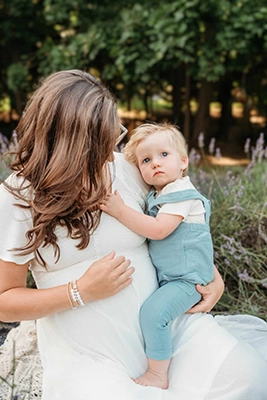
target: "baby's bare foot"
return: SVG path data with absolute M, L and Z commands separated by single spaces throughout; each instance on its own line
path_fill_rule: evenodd
M 134 382 L 140 385 L 157 387 L 163 389 L 167 389 L 168 387 L 168 379 L 167 374 L 164 373 L 162 374 L 148 369 L 142 376 L 137 379 L 133 379 Z

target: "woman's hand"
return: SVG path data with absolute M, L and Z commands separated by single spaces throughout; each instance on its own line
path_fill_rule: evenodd
M 202 300 L 196 305 L 186 312 L 188 313 L 207 312 L 211 311 L 211 310 L 218 301 L 222 295 L 224 290 L 224 283 L 216 267 L 214 267 L 215 271 L 214 272 L 214 280 L 207 285 L 206 286 L 196 285 L 196 288 L 198 292 L 202 295 Z
M 93 263 L 84 274 L 77 282 L 78 287 L 82 298 L 84 302 L 94 301 L 112 296 L 124 289 L 132 283 L 132 275 L 134 271 L 134 267 L 129 268 L 130 260 L 126 260 L 124 256 L 119 256 L 115 257 L 115 252 L 113 251 L 108 255 Z

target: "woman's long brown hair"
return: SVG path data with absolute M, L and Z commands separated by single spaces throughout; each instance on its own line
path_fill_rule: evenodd
M 59 258 L 60 252 L 55 231 L 57 225 L 66 226 L 69 237 L 79 240 L 77 247 L 83 250 L 88 244 L 92 233 L 99 224 L 100 216 L 98 205 L 107 193 L 107 187 L 105 166 L 112 153 L 120 129 L 115 100 L 108 90 L 89 74 L 78 70 L 56 72 L 45 80 L 29 101 L 16 129 L 19 141 L 19 145 L 14 162 L 9 167 L 24 179 L 23 189 L 27 181 L 32 192 L 31 200 L 24 198 L 22 188 L 16 188 L 5 185 L 16 197 L 25 200 L 32 213 L 33 223 L 33 228 L 27 232 L 28 244 L 20 249 L 20 254 L 29 254 L 34 251 L 40 262 L 45 266 L 45 262 L 40 255 L 38 249 L 49 244 L 53 245 L 56 257 Z

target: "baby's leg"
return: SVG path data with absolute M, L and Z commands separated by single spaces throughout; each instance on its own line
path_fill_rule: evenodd
M 161 287 L 146 300 L 141 309 L 140 314 L 140 320 L 146 347 L 146 353 L 148 357 L 148 370 L 138 379 L 134 382 L 148 386 L 156 386 L 165 389 L 168 387 L 168 377 L 167 373 L 172 352 L 172 343 L 169 326 L 169 323 L 178 316 L 184 313 L 201 299 L 201 295 L 195 290 L 195 285 L 176 280 L 169 282 Z

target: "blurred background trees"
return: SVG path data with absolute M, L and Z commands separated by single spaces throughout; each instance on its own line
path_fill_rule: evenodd
M 266 70 L 267 60 L 267 0 L 170 0 L 166 2 L 151 0 L 133 1 L 79 0 L 0 0 L 0 131 L 9 136 L 14 128 L 30 93 L 35 89 L 40 79 L 57 70 L 75 68 L 86 70 L 99 77 L 115 94 L 127 125 L 133 117 L 132 109 L 144 110 L 135 117 L 153 120 L 168 119 L 181 127 L 189 143 L 194 145 L 200 132 L 204 132 L 207 139 L 214 137 L 220 142 L 230 144 L 236 149 L 243 145 L 247 136 L 256 139 L 260 132 L 266 132 L 267 80 Z

